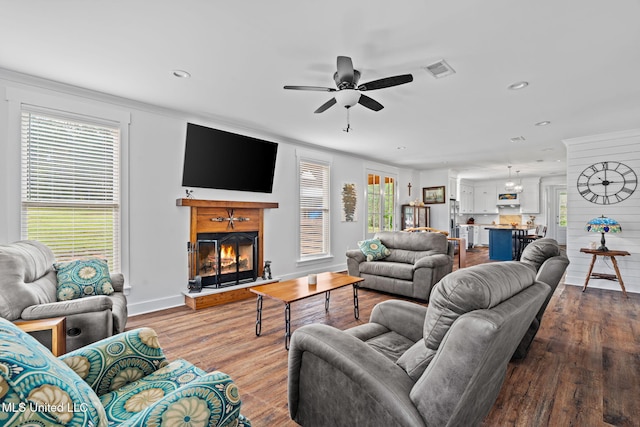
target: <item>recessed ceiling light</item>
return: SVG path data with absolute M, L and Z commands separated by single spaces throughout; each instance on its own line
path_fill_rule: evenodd
M 525 137 L 521 136 L 517 136 L 519 137 L 514 137 L 510 138 L 510 141 L 513 143 L 518 143 L 525 142 Z
M 551 124 L 551 122 L 546 120 L 544 121 L 543 121 L 535 123 L 535 126 L 546 126 L 550 124 Z
M 172 73 L 175 77 L 180 78 L 190 78 L 191 76 L 191 74 L 189 72 L 182 70 L 175 69 L 177 70 L 173 70 Z
M 398 150 L 403 150 L 407 148 L 406 146 L 399 146 L 395 148 Z
M 530 84 L 526 81 L 519 81 L 508 86 L 508 89 L 511 90 L 519 90 L 527 87 Z

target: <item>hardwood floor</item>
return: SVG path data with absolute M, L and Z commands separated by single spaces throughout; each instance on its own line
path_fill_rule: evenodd
M 509 364 L 506 380 L 491 412 L 482 426 L 640 426 L 640 328 L 640 295 L 631 293 L 626 300 L 620 292 L 590 288 L 583 294 L 580 287 L 559 285 L 545 313 L 541 327 L 526 359 Z M 243 402 L 242 411 L 256 427 L 296 426 L 289 418 L 287 406 L 287 352 L 284 348 L 284 304 L 264 298 L 261 337 L 255 337 L 256 301 L 252 299 L 196 311 L 183 307 L 130 317 L 127 330 L 146 325 L 155 329 L 168 359 L 183 358 L 208 371 L 217 369 L 229 374 L 238 384 Z M 352 293 L 350 287 L 332 291 L 330 311 L 325 313 L 322 294 L 291 304 L 292 331 L 307 323 L 324 323 L 343 329 L 367 322 L 372 309 L 378 302 L 396 297 L 362 289 L 359 293 L 360 320 L 354 319 Z M 477 248 L 467 253 L 467 266 L 489 261 L 486 248 Z

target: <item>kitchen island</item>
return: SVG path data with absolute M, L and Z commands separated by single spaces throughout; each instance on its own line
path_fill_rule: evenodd
M 526 236 L 532 230 L 529 226 L 494 225 L 485 227 L 489 232 L 489 260 L 500 261 L 518 260 L 523 249 L 521 237 Z

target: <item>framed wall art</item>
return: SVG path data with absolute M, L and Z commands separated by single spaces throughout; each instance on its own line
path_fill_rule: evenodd
M 423 202 L 426 204 L 438 204 L 445 203 L 445 186 L 436 186 L 434 187 L 425 187 L 422 189 L 423 193 Z

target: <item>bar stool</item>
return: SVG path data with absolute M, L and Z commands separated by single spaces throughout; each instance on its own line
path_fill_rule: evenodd
M 528 244 L 538 239 L 545 237 L 547 230 L 547 226 L 543 226 L 537 225 L 534 234 L 531 234 L 518 236 L 519 241 L 518 250 L 518 254 L 516 259 L 519 260 L 523 250 Z

